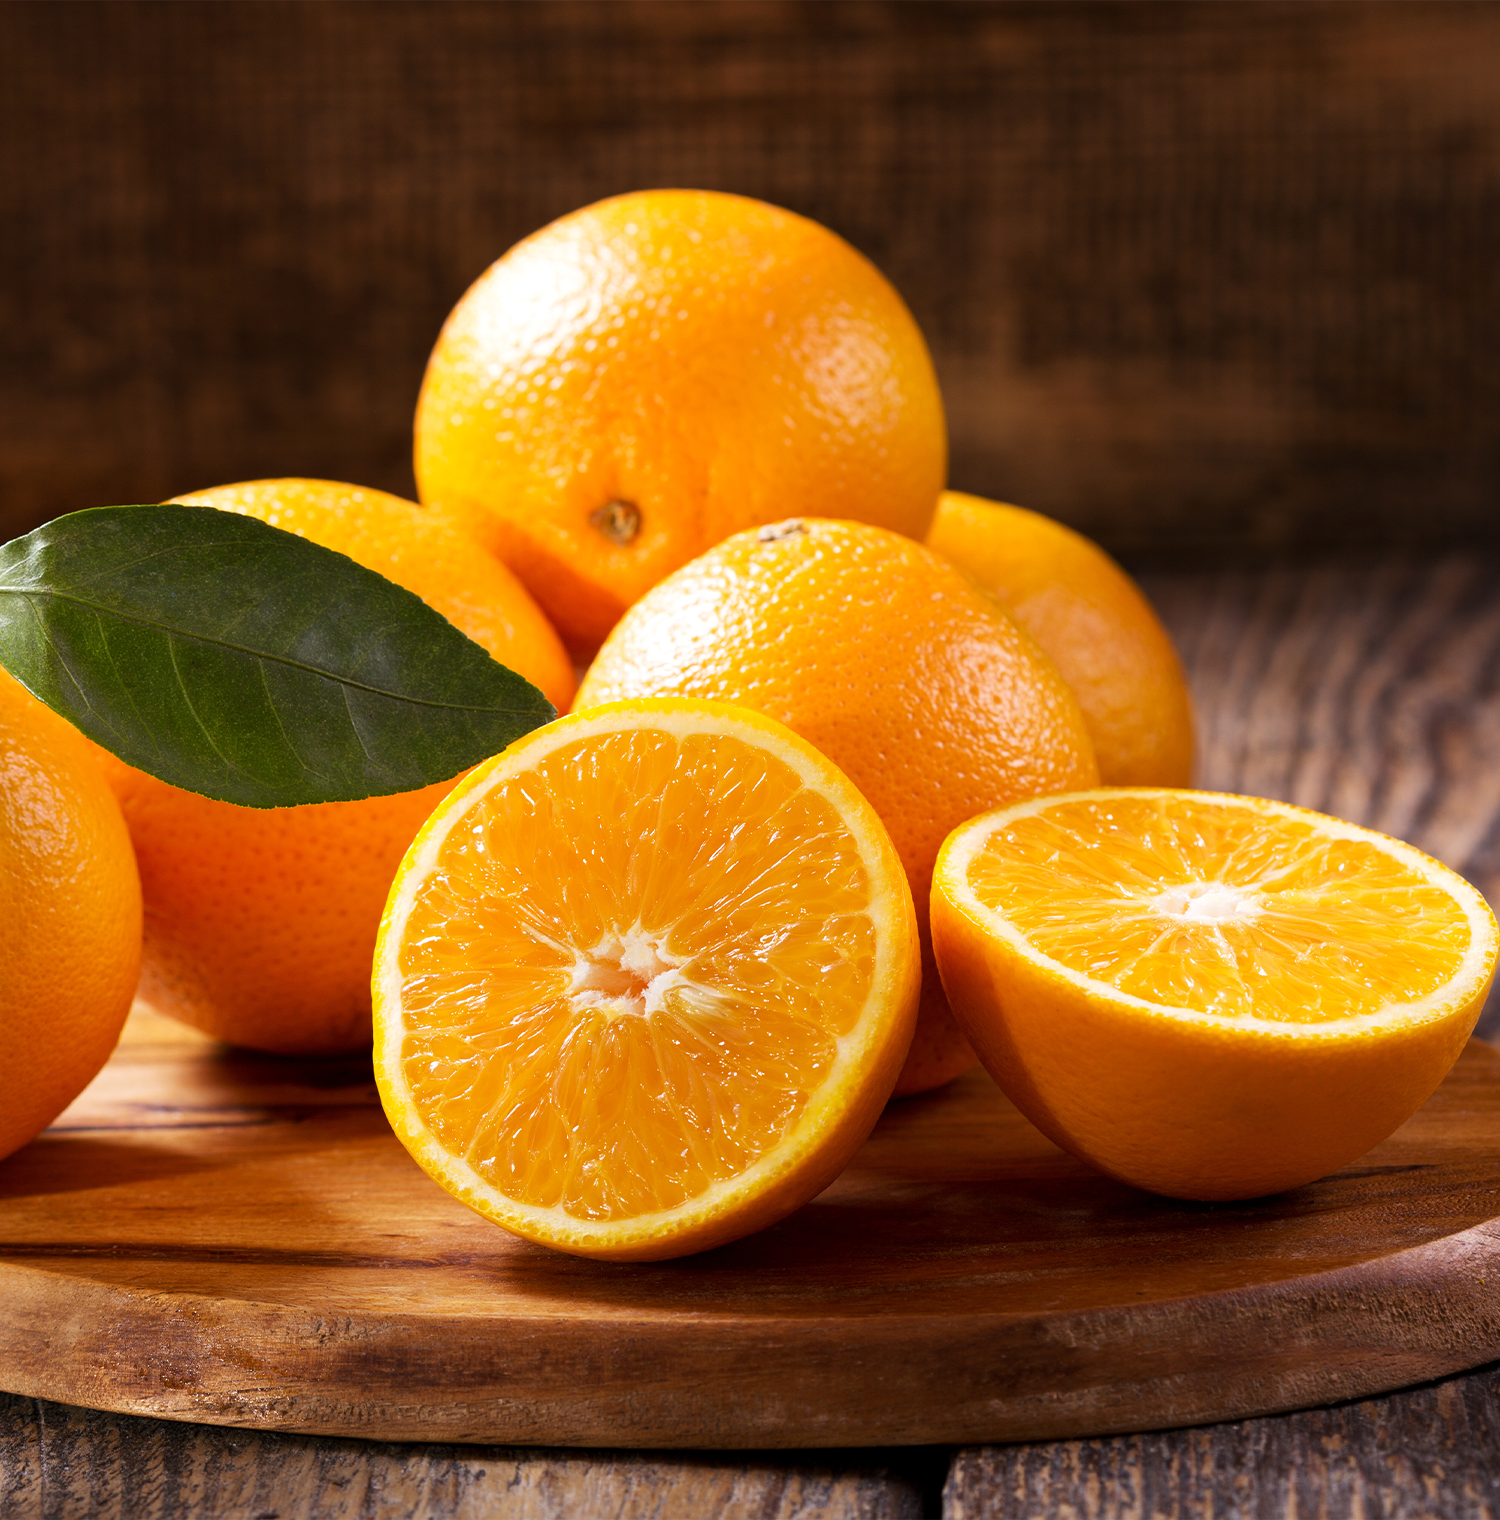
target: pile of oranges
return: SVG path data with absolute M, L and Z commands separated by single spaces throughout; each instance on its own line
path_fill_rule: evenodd
M 56 888 L 60 934 L 111 919 L 85 958 L 95 981 L 57 994 L 94 1021 L 0 1139 L 1 1155 L 47 1123 L 103 1063 L 136 986 L 150 1004 L 226 1041 L 284 1054 L 330 1054 L 370 1043 L 388 1115 L 414 1156 L 448 1189 L 507 1228 L 582 1254 L 636 1260 L 707 1248 L 779 1218 L 833 1180 L 891 1097 L 942 1087 L 979 1058 L 1042 1131 L 1116 1177 L 1183 1197 L 1242 1197 L 1298 1184 L 1352 1159 L 1406 1118 L 1441 1079 L 1471 1027 L 1496 962 L 1495 922 L 1473 889 L 1406 845 L 1279 805 L 1192 792 L 1192 708 L 1176 652 L 1138 587 L 1097 545 L 1038 513 L 949 491 L 942 401 L 922 334 L 889 282 L 841 238 L 800 216 L 733 195 L 664 190 L 617 197 L 560 219 L 504 255 L 460 301 L 437 340 L 416 407 L 418 505 L 341 483 L 277 479 L 195 492 L 180 501 L 254 516 L 341 552 L 415 592 L 566 713 L 453 784 L 358 802 L 254 812 L 178 790 L 98 751 L 10 685 L 0 694 L 36 777 L 71 776 L 65 818 L 99 881 Z

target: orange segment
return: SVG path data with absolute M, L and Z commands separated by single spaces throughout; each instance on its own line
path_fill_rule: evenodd
M 1248 1197 L 1309 1181 L 1361 1155 L 1412 1114 L 1445 1074 L 1468 1035 L 1495 971 L 1496 923 L 1482 897 L 1463 879 L 1406 844 L 1313 812 L 1270 801 L 1164 789 L 1131 789 L 1036 799 L 976 819 L 948 837 L 935 874 L 932 919 L 937 961 L 959 1022 L 1001 1087 L 1052 1139 L 1121 1179 L 1181 1197 Z
M 388 1114 L 415 1157 L 447 1189 L 501 1225 L 548 1244 L 590 1255 L 651 1260 L 719 1244 L 785 1215 L 832 1180 L 870 1129 L 901 1068 L 914 1021 L 919 965 L 914 915 L 900 862 L 874 813 L 839 771 L 781 725 L 732 706 L 671 700 L 618 703 L 559 721 L 526 737 L 461 783 L 428 822 L 396 877 L 375 960 L 377 1067 Z
M 1414 864 L 1350 826 L 1314 816 L 1237 807 L 1187 808 L 1176 793 L 1081 798 L 1018 818 L 990 835 L 969 865 L 968 880 L 977 898 L 1006 919 L 1034 948 L 1068 968 L 1151 1003 L 1231 1017 L 1312 1024 L 1382 1013 L 1392 1006 L 1424 1000 L 1450 981 L 1474 941 L 1466 908 L 1446 884 L 1430 880 L 1431 863 Z

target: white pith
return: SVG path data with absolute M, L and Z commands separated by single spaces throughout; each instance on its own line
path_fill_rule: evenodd
M 657 1012 L 668 989 L 683 982 L 682 961 L 665 948 L 665 936 L 653 937 L 637 924 L 622 934 L 607 936 L 587 952 L 574 951 L 574 964 L 569 986 L 574 1008 L 597 1010 L 609 1017 L 645 1017 Z
M 666 701 L 637 701 L 589 710 L 536 731 L 473 773 L 442 803 L 419 834 L 398 873 L 377 943 L 374 978 L 381 1042 L 380 1083 L 388 1112 L 417 1160 L 457 1197 L 487 1216 L 563 1246 L 622 1246 L 634 1238 L 666 1240 L 730 1210 L 736 1198 L 762 1195 L 780 1175 L 794 1172 L 845 1109 L 844 1087 L 857 1085 L 867 1052 L 883 1028 L 871 1012 L 889 999 L 898 970 L 894 954 L 905 906 L 899 891 L 882 887 L 893 858 L 874 813 L 830 763 L 770 721 L 729 705 Z M 397 953 L 412 906 L 452 830 L 496 787 L 536 766 L 555 750 L 593 736 L 633 730 L 656 729 L 678 740 L 710 733 L 726 733 L 765 750 L 792 770 L 805 787 L 834 800 L 855 844 L 871 888 L 868 915 L 877 925 L 875 964 L 866 1001 L 847 1034 L 834 1040 L 835 1056 L 822 1082 L 812 1093 L 792 1133 L 746 1168 L 672 1209 L 609 1221 L 583 1220 L 559 1207 L 544 1208 L 517 1202 L 440 1144 L 420 1116 L 400 1058 L 404 1034 Z M 582 1007 L 600 1008 L 612 1017 L 650 1017 L 666 993 L 684 982 L 683 962 L 667 949 L 667 934 L 650 935 L 635 923 L 574 954 L 571 991 Z
M 1248 889 L 1220 882 L 1195 881 L 1167 889 L 1147 899 L 1148 905 L 1161 916 L 1179 923 L 1214 925 L 1252 920 L 1265 912 L 1258 893 Z
M 1443 1015 L 1475 996 L 1496 956 L 1496 923 L 1480 893 L 1460 877 L 1405 842 L 1295 805 L 1217 793 L 1182 791 L 1177 796 L 1261 815 L 1273 814 L 1314 826 L 1323 837 L 1364 842 L 1383 850 L 1423 878 L 1441 885 L 1463 909 L 1469 928 L 1469 943 L 1451 978 L 1421 1000 L 1389 1004 L 1378 1012 L 1306 1024 L 1259 1017 L 1252 1013 L 1220 1014 L 1157 1003 L 1125 992 L 1037 950 L 1002 914 L 982 903 L 969 883 L 969 867 L 994 832 L 1016 821 L 1070 802 L 1111 802 L 1127 797 L 1158 797 L 1160 790 L 1148 788 L 1112 788 L 1038 797 L 980 817 L 950 836 L 941 853 L 934 879 L 955 904 L 1029 962 L 1104 1001 L 1185 1022 L 1220 1028 L 1253 1026 L 1259 1034 L 1300 1041 L 1336 1039 L 1378 1025 L 1419 1024 Z M 1243 923 L 1257 916 L 1254 891 L 1197 881 L 1148 898 L 1145 903 L 1168 919 L 1217 927 L 1234 918 Z M 1200 903 L 1196 917 L 1189 917 L 1194 902 Z

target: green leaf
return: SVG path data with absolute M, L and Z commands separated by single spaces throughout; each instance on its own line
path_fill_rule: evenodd
M 100 508 L 67 515 L 0 547 L 0 662 L 37 697 L 121 759 L 178 787 L 249 807 L 277 807 L 383 795 L 448 780 L 556 715 L 549 701 L 523 678 L 498 663 L 416 596 L 342 555 L 249 517 L 204 507 L 151 505 Z

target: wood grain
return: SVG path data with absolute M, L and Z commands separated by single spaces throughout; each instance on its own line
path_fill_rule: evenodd
M 1090 1440 L 965 1450 L 956 1454 L 944 1494 L 944 1520 L 1018 1520 L 1022 1517 L 1065 1516 L 1072 1520 L 1306 1520 L 1492 1520 L 1500 1511 L 1500 1367 L 1374 1400 L 1206 1428 Z
M 362 1062 L 287 1062 L 230 1051 L 139 1013 L 120 1051 L 82 1100 L 0 1172 L 0 1387 L 68 1403 L 231 1425 L 390 1439 L 726 1448 L 953 1443 L 1138 1428 L 1234 1417 L 1393 1387 L 1500 1355 L 1500 1300 L 1484 1280 L 1500 1273 L 1500 1052 L 1475 1042 L 1425 1109 L 1354 1167 L 1278 1198 L 1231 1205 L 1183 1205 L 1102 1178 L 1048 1144 L 978 1071 L 938 1094 L 893 1105 L 840 1181 L 789 1220 L 733 1247 L 669 1263 L 622 1267 L 566 1257 L 506 1235 L 463 1208 L 420 1172 L 388 1131 Z
M 885 1462 L 865 1453 L 760 1453 L 753 1458 L 407 1445 L 234 1431 L 73 1408 L 0 1394 L 0 1520 L 332 1520 L 580 1520 L 584 1517 L 648 1517 L 652 1520 L 915 1520 L 938 1512 L 947 1453 L 895 1452 Z
M 623 189 L 682 183 L 758 195 L 825 221 L 874 259 L 903 291 L 931 342 L 950 413 L 954 485 L 1050 511 L 1118 546 L 1260 547 L 1337 540 L 1444 541 L 1495 536 L 1500 328 L 1500 9 L 1486 3 L 1038 4 L 566 3 L 108 3 L 0 6 L 0 319 L 0 535 L 63 511 L 268 475 L 313 474 L 410 492 L 410 421 L 421 370 L 444 315 L 470 281 L 513 242 L 563 212 Z

